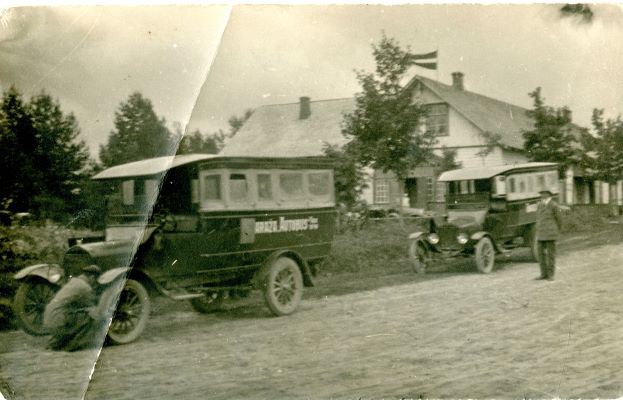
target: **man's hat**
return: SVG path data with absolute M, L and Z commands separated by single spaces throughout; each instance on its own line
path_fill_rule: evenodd
M 553 194 L 550 190 L 546 189 L 543 189 L 539 191 L 539 194 L 546 193 L 551 196 L 553 196 Z
M 96 265 L 94 264 L 83 267 L 82 270 L 83 272 L 96 273 L 98 274 L 101 273 L 101 269 Z

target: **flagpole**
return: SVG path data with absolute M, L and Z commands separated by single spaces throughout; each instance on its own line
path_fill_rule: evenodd
M 437 82 L 439 82 L 439 62 L 440 58 L 439 57 L 439 53 L 438 46 L 436 47 L 437 57 L 437 65 L 436 72 Z

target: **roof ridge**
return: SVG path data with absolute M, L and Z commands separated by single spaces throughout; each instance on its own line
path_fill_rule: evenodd
M 418 79 L 422 79 L 427 80 L 435 84 L 444 86 L 449 89 L 454 90 L 458 93 L 461 92 L 480 97 L 499 103 L 522 109 L 524 111 L 530 111 L 526 108 L 503 100 L 497 99 L 487 95 L 468 90 L 454 88 L 452 85 L 437 81 L 420 75 L 417 75 L 413 78 Z
M 353 96 L 351 97 L 344 97 L 327 99 L 315 100 L 310 100 L 310 103 L 327 102 L 332 101 L 349 100 L 353 100 L 356 98 Z M 297 101 L 298 102 L 277 103 L 267 104 L 257 107 L 257 109 L 267 107 L 282 106 L 293 105 L 297 105 L 301 103 Z

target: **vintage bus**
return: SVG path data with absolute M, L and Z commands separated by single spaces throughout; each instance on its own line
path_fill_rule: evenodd
M 189 300 L 195 310 L 205 313 L 217 309 L 225 298 L 245 297 L 253 288 L 262 290 L 268 307 L 275 316 L 293 313 L 300 302 L 304 286 L 313 286 L 319 263 L 329 254 L 335 227 L 336 216 L 332 165 L 324 158 L 255 158 L 192 154 L 144 160 L 116 166 L 103 171 L 92 178 L 108 187 L 106 235 L 98 241 L 84 240 L 69 248 L 61 265 L 45 264 L 26 268 L 16 275 L 22 282 L 15 299 L 18 317 L 26 332 L 44 334 L 40 316 L 47 301 L 68 277 L 80 273 L 80 267 L 96 263 L 104 272 L 102 284 L 110 282 L 115 273 L 124 275 L 126 282 L 107 336 L 113 343 L 127 343 L 137 338 L 145 326 L 150 308 L 150 295 L 159 294 L 178 300 Z
M 484 274 L 493 271 L 495 255 L 519 246 L 530 247 L 535 261 L 537 257 L 535 232 L 536 212 L 539 199 L 539 191 L 548 190 L 557 196 L 559 192 L 558 168 L 556 163 L 533 162 L 528 163 L 480 168 L 470 168 L 447 171 L 441 174 L 437 180 L 446 184 L 446 214 L 443 218 L 431 219 L 429 230 L 416 232 L 409 236 L 410 242 L 409 252 L 416 272 L 423 273 L 434 260 L 460 256 L 474 256 L 478 270 Z

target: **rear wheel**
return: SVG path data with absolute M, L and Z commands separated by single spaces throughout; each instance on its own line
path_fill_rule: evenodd
M 132 342 L 138 338 L 146 326 L 150 311 L 150 299 L 147 291 L 141 283 L 128 278 L 120 294 L 116 309 L 108 331 L 108 337 L 111 343 L 116 344 L 124 344 Z
M 265 287 L 264 296 L 268 307 L 274 315 L 279 316 L 290 314 L 295 311 L 299 304 L 302 297 L 303 289 L 303 281 L 301 272 L 297 263 L 289 257 L 280 257 L 272 261 L 265 279 Z
M 484 273 L 489 273 L 493 270 L 495 259 L 495 250 L 491 239 L 487 237 L 482 237 L 476 245 L 475 250 L 475 259 L 477 268 L 479 272 Z
M 17 290 L 14 298 L 13 307 L 19 323 L 21 327 L 26 333 L 37 336 L 49 334 L 43 324 L 43 316 L 47 305 L 59 289 L 58 287 L 42 280 L 29 280 L 22 283 Z
M 419 274 L 425 274 L 428 264 L 428 258 L 429 256 L 428 251 L 425 247 L 424 244 L 418 241 L 413 241 L 409 248 L 409 253 L 414 271 Z
M 223 291 L 212 291 L 206 293 L 204 297 L 195 298 L 190 300 L 190 304 L 195 311 L 202 313 L 211 313 L 217 311 L 221 306 L 223 302 Z

